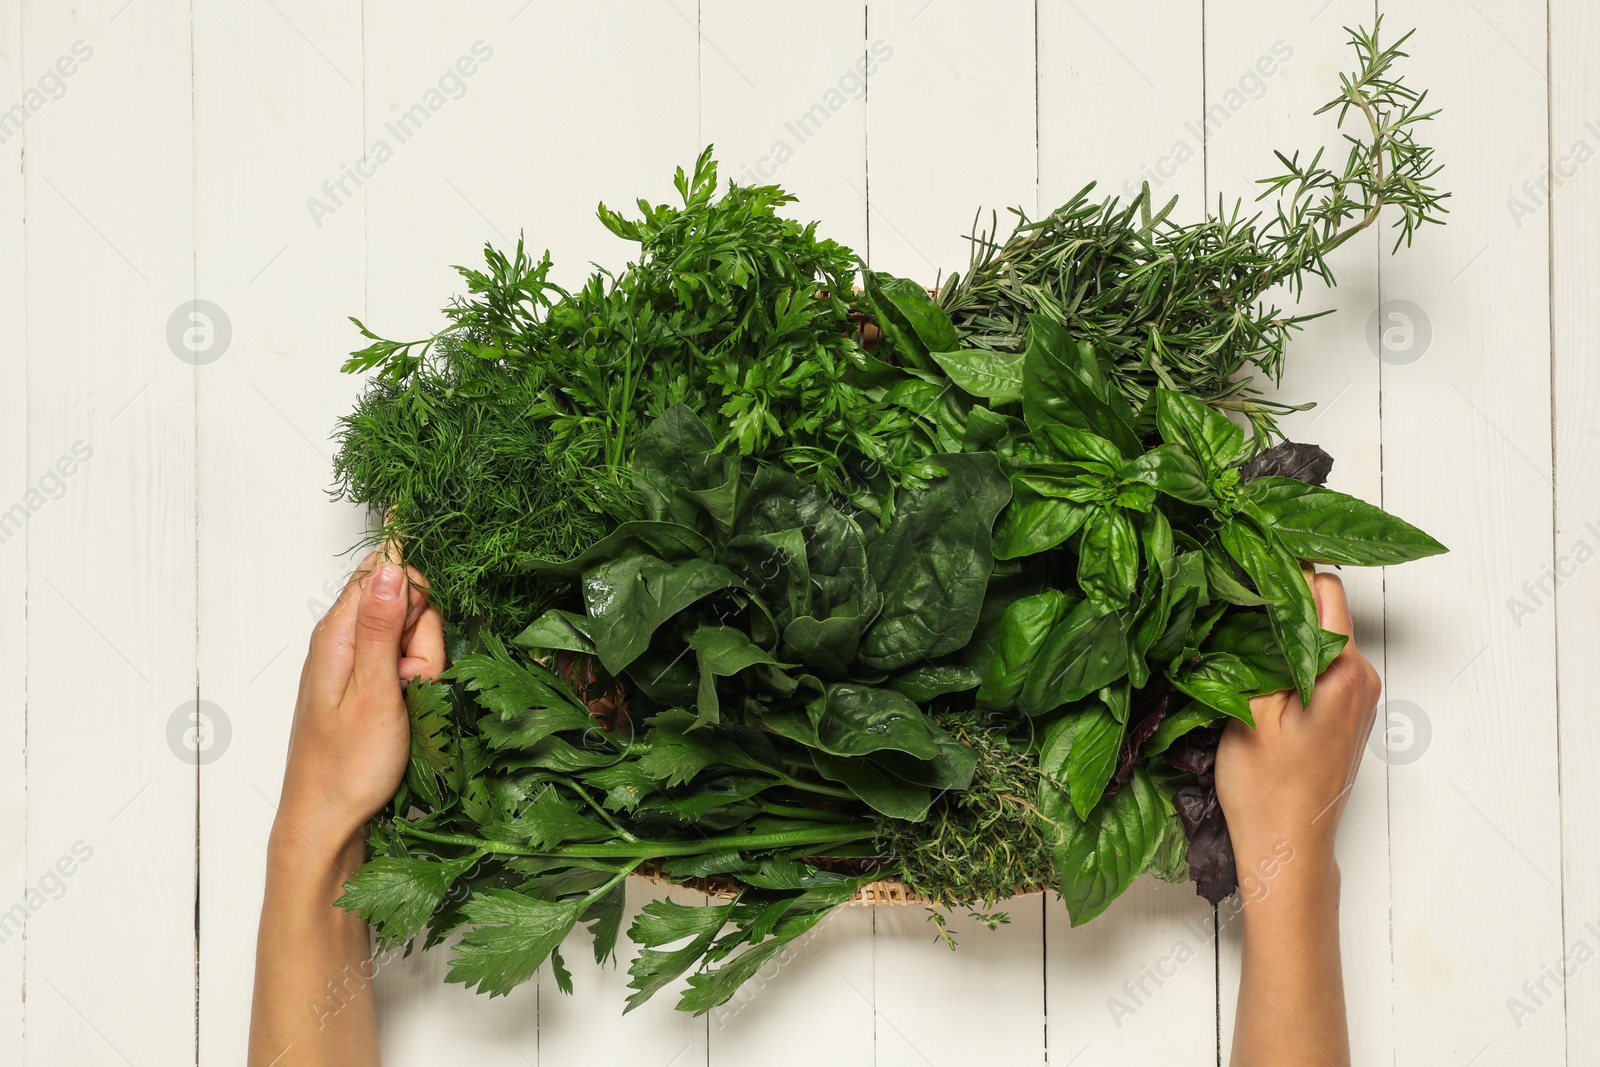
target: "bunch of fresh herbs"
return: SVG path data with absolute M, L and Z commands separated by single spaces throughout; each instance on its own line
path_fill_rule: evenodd
M 544 966 L 570 991 L 561 945 L 583 923 L 600 962 L 617 949 L 627 875 L 643 868 L 683 882 L 711 879 L 733 896 L 702 908 L 655 900 L 633 922 L 630 1009 L 687 974 L 681 1009 L 706 1012 L 868 882 L 887 878 L 995 925 L 1003 899 L 1040 888 L 1060 893 L 1074 925 L 1094 918 L 1147 870 L 1218 899 L 1235 888 L 1230 845 L 1211 776 L 1221 726 L 1251 720 L 1250 697 L 1291 688 L 1304 698 L 1345 640 L 1321 629 L 1302 564 L 1391 565 L 1444 551 L 1430 536 L 1371 505 L 1323 487 L 1332 459 L 1313 446 L 1273 442 L 1273 405 L 1251 398 L 1238 373 L 1249 364 L 1277 375 L 1291 319 L 1256 304 L 1270 286 L 1326 273 L 1325 255 L 1394 204 L 1405 237 L 1439 211 L 1430 153 L 1410 139 L 1423 102 L 1391 75 L 1398 51 L 1354 33 L 1360 66 L 1334 104 L 1367 120 L 1342 175 L 1290 158 L 1268 190 L 1290 194 L 1274 220 L 1173 225 L 1142 196 L 1125 208 L 1076 200 L 981 256 L 935 299 L 913 281 L 866 270 L 854 295 L 852 254 L 774 213 L 790 199 L 776 188 L 731 186 L 719 199 L 709 153 L 679 185 L 682 208 L 641 206 L 638 221 L 601 209 L 607 227 L 642 247 L 638 261 L 568 294 L 548 281 L 549 260 L 492 252 L 440 337 L 409 345 L 373 340 L 350 364 L 379 374 L 346 426 L 338 467 L 346 495 L 380 506 L 451 612 L 446 676 L 406 689 L 414 739 L 408 775 L 340 905 L 367 915 L 384 942 L 434 944 L 463 929 L 449 979 L 502 995 Z M 854 329 L 864 317 L 880 337 L 869 352 Z

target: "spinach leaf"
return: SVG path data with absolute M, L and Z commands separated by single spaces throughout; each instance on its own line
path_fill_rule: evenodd
M 948 473 L 923 490 L 902 492 L 893 521 L 868 550 L 870 572 L 882 596 L 881 612 L 863 638 L 859 659 L 872 668 L 888 670 L 957 651 L 969 641 L 975 628 L 994 561 L 991 532 L 997 515 L 1010 498 L 1010 486 L 993 454 L 935 456 Z
M 691 559 L 675 565 L 652 556 L 638 555 L 603 564 L 584 575 L 582 586 L 597 654 L 603 666 L 614 675 L 621 672 L 645 651 L 653 634 L 663 623 L 696 601 L 737 583 L 737 578 L 726 568 L 703 559 Z

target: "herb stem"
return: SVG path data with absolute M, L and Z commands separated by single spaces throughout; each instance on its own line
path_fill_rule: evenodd
M 461 834 L 445 834 L 422 830 L 401 819 L 395 819 L 395 827 L 407 835 L 441 844 L 451 844 L 499 854 L 540 857 L 648 859 L 661 857 L 697 855 L 722 850 L 756 850 L 811 845 L 828 845 L 870 838 L 874 832 L 872 825 L 861 823 L 818 827 L 814 830 L 791 830 L 760 834 L 735 834 L 704 838 L 695 841 L 675 840 L 637 840 L 630 842 L 570 845 L 554 849 L 540 849 L 508 842 L 488 840 Z

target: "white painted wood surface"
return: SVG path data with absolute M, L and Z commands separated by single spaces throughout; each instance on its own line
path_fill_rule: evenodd
M 1295 340 L 1281 395 L 1324 404 L 1286 424 L 1339 456 L 1334 481 L 1436 532 L 1453 553 L 1388 573 L 1346 573 L 1363 645 L 1383 671 L 1397 751 L 1364 767 L 1342 834 L 1345 962 L 1357 1063 L 1591 1064 L 1600 1036 L 1600 879 L 1592 706 L 1600 625 L 1600 385 L 1595 346 L 1600 210 L 1600 20 L 1585 0 L 1312 0 L 1265 7 L 1245 1 L 820 0 L 803 8 L 715 0 L 499 1 L 462 8 L 423 3 L 0 0 L 0 124 L 13 102 L 27 115 L 0 143 L 0 518 L 25 510 L 0 547 L 0 918 L 26 912 L 25 935 L 0 925 L 0 1064 L 241 1063 L 264 841 L 273 813 L 295 680 L 309 627 L 340 582 L 363 516 L 327 501 L 331 427 L 360 384 L 336 373 L 356 314 L 390 336 L 424 333 L 485 241 L 549 246 L 565 281 L 626 252 L 592 217 L 594 203 L 669 198 L 671 171 L 715 141 L 725 177 L 781 183 L 875 267 L 927 278 L 966 266 L 965 232 L 976 208 L 1046 210 L 1094 178 L 1112 194 L 1147 177 L 1191 219 L 1219 195 L 1249 197 L 1273 150 L 1337 142 L 1328 122 L 1308 116 L 1348 63 L 1341 27 L 1385 12 L 1391 30 L 1420 26 L 1408 70 L 1445 112 L 1433 126 L 1453 216 L 1393 260 L 1377 234 L 1339 252 L 1337 292 L 1308 291 L 1306 308 L 1340 307 Z M 849 910 L 829 920 L 738 1009 L 693 1021 L 661 1002 L 619 1019 L 625 974 L 570 955 L 580 990 L 564 999 L 546 979 L 495 1003 L 441 984 L 445 952 L 391 962 L 378 978 L 386 1064 L 797 1063 L 884 1064 L 1225 1062 L 1237 974 L 1235 934 L 1185 888 L 1142 882 L 1103 919 L 1074 932 L 1054 901 L 1020 900 L 997 934 L 957 919 L 960 951 L 935 946 L 921 912 Z M 168 740 L 175 711 L 208 700 L 210 746 L 199 758 Z M 1372 352 L 1369 322 L 1427 324 L 1426 348 Z M 446 100 L 404 143 L 389 127 L 433 88 Z M 345 175 L 382 140 L 392 154 L 358 185 Z M 1180 942 L 1194 955 L 1165 976 Z

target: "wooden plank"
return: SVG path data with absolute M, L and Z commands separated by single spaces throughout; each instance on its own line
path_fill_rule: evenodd
M 893 52 L 869 84 L 867 117 L 868 187 L 861 191 L 870 202 L 868 250 L 873 268 L 933 283 L 937 276 L 967 267 L 969 231 L 976 211 L 1005 213 L 1014 204 L 1033 212 L 1038 204 L 1033 5 L 1019 0 L 1005 0 L 979 8 L 921 0 L 888 0 L 868 8 L 867 39 L 884 42 Z
M 899 0 L 869 7 L 866 38 L 885 41 L 894 53 L 869 82 L 867 116 L 868 170 L 868 250 L 872 267 L 932 283 L 943 273 L 967 266 L 966 240 L 975 208 L 1037 207 L 1034 5 L 1015 0 L 976 7 Z M 879 907 L 874 933 L 877 1063 L 1042 1062 L 1044 1057 L 1043 898 L 1023 898 L 1009 907 L 1011 922 L 992 933 L 961 914 L 949 920 L 961 947 L 954 954 L 935 940 L 923 908 Z M 973 1026 L 972 1019 L 1013 1019 L 1006 1027 Z
M 25 299 L 26 269 L 23 182 L 24 131 L 0 113 L 0 286 L 0 349 L 8 357 L 0 360 L 0 509 L 0 590 L 0 674 L 0 821 L 0 976 L 0 1061 L 22 1063 L 23 1049 L 25 924 L 28 898 L 26 835 L 27 503 L 31 479 L 27 442 L 28 412 Z M 20 102 L 31 80 L 25 72 L 21 35 L 21 0 L 6 0 L 0 4 L 0 100 Z M 13 509 L 20 502 L 24 510 L 20 516 Z
M 1526 1026 L 1554 1026 L 1558 1000 L 1565 1003 L 1567 1063 L 1583 1063 L 1600 1041 L 1600 1019 L 1591 1007 L 1600 1001 L 1600 969 L 1574 962 L 1600 949 L 1600 842 L 1595 835 L 1596 811 L 1600 811 L 1600 783 L 1587 767 L 1588 755 L 1600 749 L 1600 726 L 1591 713 L 1589 696 L 1600 682 L 1600 660 L 1591 653 L 1600 639 L 1600 569 L 1591 564 L 1600 547 L 1600 452 L 1593 401 L 1600 392 L 1600 374 L 1592 354 L 1599 324 L 1594 298 L 1600 272 L 1592 238 L 1600 221 L 1600 169 L 1591 165 L 1600 148 L 1600 84 L 1593 76 L 1595 56 L 1600 54 L 1600 11 L 1573 0 L 1555 0 L 1550 7 L 1552 190 L 1545 208 L 1538 177 L 1530 174 L 1505 205 L 1520 230 L 1547 228 L 1552 237 L 1552 277 L 1555 480 L 1555 565 L 1549 578 L 1533 578 L 1535 596 L 1545 601 L 1544 588 L 1555 594 L 1537 607 L 1523 590 L 1514 594 L 1526 609 L 1555 614 L 1557 641 L 1563 843 L 1564 945 L 1571 964 L 1551 968 L 1566 981 L 1563 997 L 1546 974 L 1523 976 L 1535 988 L 1507 990 Z
M 1040 211 L 1065 201 L 1092 180 L 1101 196 L 1131 197 L 1148 180 L 1159 205 L 1180 195 L 1180 218 L 1197 218 L 1205 207 L 1200 125 L 1203 89 L 1200 8 L 1189 2 L 1163 2 L 1154 10 L 1101 0 L 1071 5 L 1042 4 L 1038 12 Z M 1215 952 L 1212 908 L 1188 886 L 1170 886 L 1146 877 L 1093 923 L 1073 930 L 1058 898 L 1046 903 L 1045 984 L 1051 1060 L 1082 1065 L 1145 1062 L 1210 1065 L 1215 1059 Z
M 345 316 L 362 312 L 364 225 L 359 209 L 320 219 L 307 206 L 362 156 L 361 5 L 283 0 L 272 5 L 233 5 L 203 0 L 194 6 L 197 293 L 229 327 L 229 345 L 195 373 L 199 449 L 200 693 L 227 722 L 200 769 L 200 1062 L 244 1063 L 253 977 L 255 926 L 264 881 L 266 840 L 275 816 L 300 667 L 312 625 L 340 586 L 348 563 L 337 555 L 359 539 L 363 518 L 354 508 L 329 503 L 331 429 L 350 404 L 356 383 L 337 370 L 355 335 Z
M 1486 0 L 1465 6 L 1433 0 L 1383 3 L 1391 30 L 1421 25 L 1406 69 L 1445 112 L 1427 133 L 1450 168 L 1441 178 L 1452 191 L 1450 225 L 1383 267 L 1383 298 L 1413 302 L 1431 326 L 1431 345 L 1420 359 L 1382 368 L 1385 506 L 1426 528 L 1452 548 L 1449 555 L 1404 567 L 1387 582 L 1388 691 L 1415 703 L 1431 721 L 1431 745 L 1418 761 L 1390 775 L 1396 1063 L 1438 1060 L 1522 1063 L 1559 1063 L 1567 1046 L 1562 1012 L 1551 1007 L 1532 1020 L 1513 1018 L 1506 1001 L 1562 959 L 1560 830 L 1553 648 L 1555 612 L 1514 619 L 1506 601 L 1552 568 L 1551 393 L 1548 336 L 1549 232 L 1538 224 L 1518 227 L 1504 201 L 1548 163 L 1545 5 L 1534 0 Z
M 520 0 L 460 11 L 411 2 L 366 11 L 367 137 L 388 137 L 394 153 L 362 190 L 367 223 L 368 311 L 373 328 L 389 336 L 416 336 L 440 328 L 439 307 L 462 286 L 451 264 L 479 264 L 485 240 L 504 249 L 525 227 L 531 248 L 551 248 L 558 282 L 579 283 L 596 262 L 619 268 L 630 249 L 600 226 L 592 213 L 598 199 L 629 212 L 636 197 L 668 201 L 674 167 L 691 166 L 698 151 L 695 9 L 610 2 L 578 6 L 529 4 Z M 686 1063 L 705 1058 L 706 1020 L 674 1011 L 671 991 L 637 1011 L 621 1017 L 632 945 L 620 944 L 621 967 L 596 968 L 580 933 L 565 956 L 577 986 L 573 998 L 561 996 L 547 971 L 511 997 L 491 999 L 442 984 L 449 949 L 394 961 L 381 970 L 377 984 L 385 1064 L 433 1064 L 469 1049 L 474 1063 L 630 1062 L 642 1056 Z M 477 71 L 418 127 L 401 130 L 400 121 L 463 53 L 478 56 Z M 638 908 L 648 894 L 632 886 L 631 904 Z
M 866 237 L 866 98 L 868 84 L 894 56 L 892 43 L 865 39 L 865 5 L 859 0 L 834 0 L 802 7 L 755 7 L 730 0 L 702 0 L 700 7 L 700 131 L 703 139 L 717 146 L 722 176 L 746 183 L 779 184 L 800 198 L 787 212 L 796 219 L 821 221 L 818 231 L 864 253 Z M 841 1066 L 873 1063 L 872 908 L 839 909 L 769 968 L 750 981 L 730 1003 L 708 1014 L 711 1064 L 811 1064 L 817 1049 L 790 1038 L 797 1010 L 829 1019 L 829 1057 Z
M 1258 194 L 1254 182 L 1279 168 L 1271 152 L 1326 149 L 1326 160 L 1342 162 L 1346 149 L 1331 116 L 1314 117 L 1315 110 L 1338 93 L 1337 72 L 1350 69 L 1355 59 L 1341 27 L 1371 23 L 1372 5 L 1361 0 L 1337 0 L 1316 15 L 1288 6 L 1266 10 L 1239 0 L 1225 0 L 1206 5 L 1207 79 L 1206 172 L 1211 204 L 1221 195 L 1230 209 L 1240 197 L 1248 203 Z M 1285 378 L 1269 395 L 1290 403 L 1317 402 L 1315 410 L 1287 415 L 1280 423 L 1289 439 L 1320 444 L 1336 457 L 1330 487 L 1376 502 L 1382 501 L 1379 384 L 1381 363 L 1365 341 L 1368 322 L 1378 307 L 1380 236 L 1369 231 L 1340 249 L 1330 261 L 1340 284 L 1331 291 L 1312 279 L 1300 303 L 1284 288 L 1269 295 L 1280 306 L 1311 314 L 1335 307 L 1338 313 L 1311 323 L 1290 342 Z M 1393 768 L 1369 751 L 1343 818 L 1338 850 L 1343 880 L 1341 939 L 1354 1062 L 1388 1062 L 1394 1060 L 1389 932 L 1389 860 L 1387 774 L 1409 775 L 1406 753 L 1395 752 Z M 1383 672 L 1383 571 L 1348 567 L 1342 573 L 1363 653 Z M 1230 1046 L 1239 982 L 1238 900 L 1221 909 L 1219 994 L 1223 1059 Z M 1396 716 L 1406 694 L 1390 688 Z
M 196 762 L 183 743 L 182 705 L 196 698 L 194 366 L 169 345 L 172 317 L 194 296 L 190 41 L 186 5 L 29 6 L 23 11 L 27 78 L 35 83 L 59 61 L 75 70 L 58 99 L 46 99 L 26 123 L 28 437 L 31 480 L 61 460 L 65 491 L 46 495 L 28 520 L 28 883 L 45 891 L 27 925 L 26 1059 L 35 1063 L 183 1063 L 195 1057 Z

